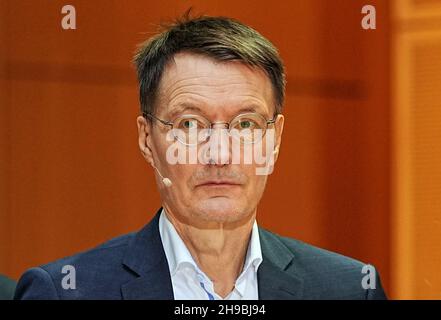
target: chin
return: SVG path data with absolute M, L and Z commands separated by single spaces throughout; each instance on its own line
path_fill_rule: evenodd
M 203 200 L 200 200 L 196 207 L 197 207 L 198 216 L 204 220 L 208 221 L 217 222 L 233 222 L 238 221 L 246 217 L 247 210 L 239 201 L 230 199 L 225 197 L 216 197 Z

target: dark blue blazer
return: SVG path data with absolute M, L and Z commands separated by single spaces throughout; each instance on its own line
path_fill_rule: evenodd
M 19 280 L 14 299 L 174 299 L 173 290 L 168 265 L 160 237 L 159 228 L 159 210 L 153 220 L 140 231 L 113 239 L 94 249 L 41 266 L 27 270 Z M 315 247 L 296 240 L 279 236 L 263 229 L 259 229 L 263 260 L 258 270 L 258 283 L 259 299 L 386 299 L 385 293 L 382 288 L 378 274 L 376 276 L 376 289 L 362 289 L 362 279 L 366 274 L 362 273 L 363 263 L 350 258 Z M 61 272 L 64 265 L 72 265 L 75 269 L 76 289 L 63 289 L 62 280 L 67 274 Z

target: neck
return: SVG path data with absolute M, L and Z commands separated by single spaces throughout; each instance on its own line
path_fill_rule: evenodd
M 244 221 L 240 223 L 232 223 L 216 222 L 214 228 L 212 221 L 209 228 L 204 228 L 200 225 L 196 226 L 180 221 L 173 213 L 167 210 L 166 213 L 168 218 L 174 226 L 180 236 L 200 269 L 210 278 L 214 285 L 214 291 L 222 297 L 226 296 L 233 290 L 236 280 L 242 271 L 252 230 L 256 215 L 256 211 Z

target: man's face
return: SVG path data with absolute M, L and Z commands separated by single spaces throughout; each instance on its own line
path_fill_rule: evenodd
M 148 162 L 152 161 L 164 177 L 170 178 L 173 186 L 165 187 L 158 175 L 157 182 L 164 207 L 178 219 L 186 223 L 195 225 L 213 222 L 220 223 L 244 221 L 255 213 L 266 184 L 267 176 L 256 174 L 256 169 L 263 164 L 245 164 L 243 160 L 244 146 L 240 147 L 242 151 L 240 163 L 232 163 L 232 138 L 227 135 L 219 134 L 224 126 L 215 125 L 212 132 L 223 142 L 215 146 L 218 152 L 217 157 L 208 156 L 212 163 L 182 164 L 170 164 L 166 156 L 168 148 L 173 144 L 180 143 L 166 140 L 170 127 L 154 120 L 150 122 L 139 116 L 137 120 L 139 132 L 139 143 L 144 156 Z M 208 57 L 190 53 L 178 53 L 167 66 L 161 80 L 156 103 L 155 117 L 172 122 L 176 117 L 190 114 L 204 117 L 211 122 L 229 122 L 239 114 L 254 112 L 258 113 L 268 120 L 273 118 L 275 111 L 273 90 L 270 80 L 264 72 L 237 62 L 219 62 Z M 275 124 L 269 125 L 267 135 L 274 129 L 274 147 L 279 145 L 283 126 L 283 116 L 279 115 Z M 259 147 L 264 156 L 271 156 L 265 150 L 267 142 L 265 138 L 252 147 Z M 185 151 L 203 147 L 204 143 L 195 146 L 184 146 Z

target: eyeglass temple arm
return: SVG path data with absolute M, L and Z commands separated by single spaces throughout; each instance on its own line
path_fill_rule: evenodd
M 267 121 L 267 125 L 272 124 L 274 124 L 276 121 L 277 117 L 279 114 L 280 113 L 276 113 L 272 119 L 268 120 Z
M 143 112 L 143 114 L 144 118 L 148 118 L 156 120 L 160 122 L 165 125 L 173 126 L 173 124 L 174 123 L 170 122 L 160 119 L 153 115 L 152 114 Z

